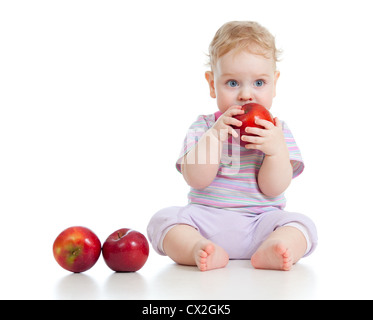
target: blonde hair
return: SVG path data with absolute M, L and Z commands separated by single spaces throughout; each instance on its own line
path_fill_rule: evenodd
M 276 48 L 274 36 L 265 28 L 256 22 L 248 21 L 233 21 L 225 24 L 217 31 L 209 47 L 209 55 L 208 53 L 209 60 L 208 65 L 213 69 L 216 65 L 218 59 L 232 50 L 240 51 L 244 49 L 248 50 L 251 53 L 261 55 L 269 59 L 273 59 L 275 68 L 276 68 L 276 64 L 279 60 L 280 51 Z

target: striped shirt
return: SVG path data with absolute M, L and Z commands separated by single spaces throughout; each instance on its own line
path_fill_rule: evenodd
M 268 197 L 260 191 L 257 181 L 257 176 L 265 155 L 262 151 L 256 150 L 249 150 L 239 146 L 239 142 L 234 139 L 230 138 L 223 145 L 222 155 L 217 175 L 212 183 L 206 188 L 202 190 L 191 188 L 188 195 L 189 203 L 193 204 L 197 204 L 254 214 L 258 214 L 276 209 L 283 209 L 287 203 L 284 194 L 274 197 Z M 181 172 L 181 165 L 185 156 L 195 145 L 205 132 L 211 128 L 220 114 L 201 115 L 190 127 L 184 141 L 183 147 L 176 165 L 178 171 Z M 301 174 L 304 169 L 302 157 L 291 132 L 285 123 L 282 122 L 284 135 L 289 152 L 291 163 L 293 167 L 293 179 Z M 198 161 L 205 158 L 199 154 Z

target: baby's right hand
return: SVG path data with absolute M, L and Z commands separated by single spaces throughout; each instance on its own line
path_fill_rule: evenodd
M 239 136 L 236 131 L 232 127 L 232 125 L 239 127 L 242 125 L 242 122 L 237 119 L 236 119 L 232 116 L 240 115 L 244 113 L 244 110 L 242 110 L 242 106 L 234 105 L 229 108 L 225 113 L 221 115 L 212 128 L 213 130 L 214 128 L 214 135 L 216 135 L 221 142 L 225 142 L 228 138 L 230 133 L 234 138 L 238 138 Z

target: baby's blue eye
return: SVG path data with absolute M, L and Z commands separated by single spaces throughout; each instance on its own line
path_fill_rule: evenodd
M 227 82 L 228 86 L 229 86 L 233 88 L 233 87 L 237 87 L 238 86 L 238 82 L 234 80 L 230 80 Z
M 256 83 L 254 85 L 257 87 L 262 87 L 264 85 L 264 81 L 262 80 L 258 80 L 254 82 Z

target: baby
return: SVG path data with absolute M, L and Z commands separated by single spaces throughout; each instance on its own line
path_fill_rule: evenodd
M 196 266 L 202 271 L 226 267 L 230 259 L 250 259 L 253 267 L 259 269 L 288 270 L 303 257 L 312 253 L 317 245 L 317 232 L 314 223 L 307 217 L 301 214 L 284 211 L 286 202 L 284 194 L 292 179 L 301 174 L 304 168 L 300 152 L 288 127 L 285 123 L 275 118 L 275 124 L 265 120 L 257 119 L 256 124 L 264 128 L 249 127 L 245 130 L 248 135 L 239 136 L 239 130 L 233 129 L 243 124 L 233 116 L 243 114 L 242 106 L 250 102 L 260 104 L 269 110 L 272 106 L 272 101 L 276 94 L 276 85 L 280 74 L 276 68 L 279 53 L 276 48 L 274 38 L 264 27 L 254 22 L 228 22 L 219 29 L 210 45 L 209 52 L 211 70 L 204 73 L 209 86 L 210 96 L 217 101 L 218 113 L 199 116 L 190 128 L 185 139 L 184 146 L 176 165 L 191 189 L 189 193 L 189 204 L 184 207 L 172 207 L 161 210 L 152 217 L 148 227 L 148 236 L 154 248 L 159 254 L 168 256 L 178 264 Z M 245 142 L 246 146 L 240 146 L 240 140 Z

